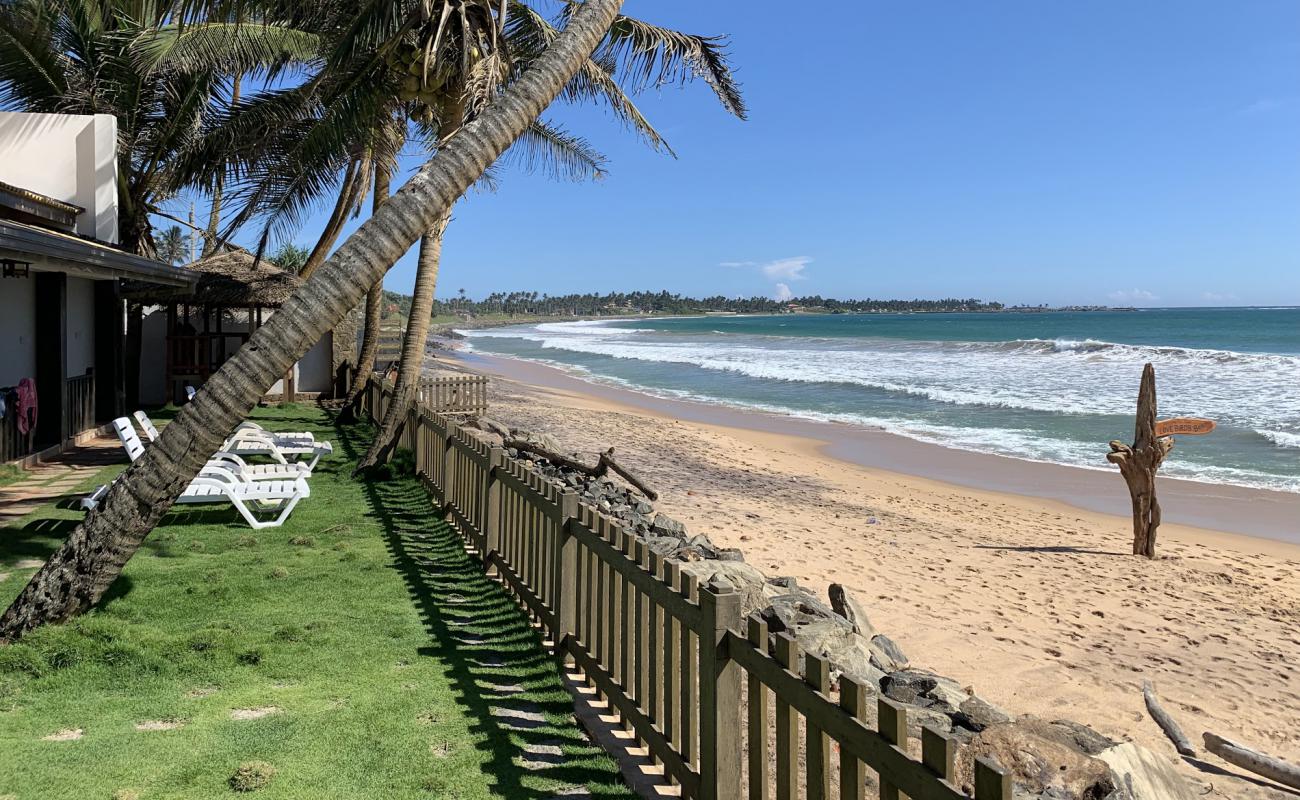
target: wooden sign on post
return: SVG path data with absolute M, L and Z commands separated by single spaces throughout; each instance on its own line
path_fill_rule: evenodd
M 1154 366 L 1149 363 L 1144 366 L 1138 400 L 1134 443 L 1130 445 L 1118 440 L 1109 442 L 1111 450 L 1106 459 L 1118 466 L 1129 487 L 1131 497 L 1134 529 L 1133 553 L 1151 558 L 1155 556 L 1156 532 L 1161 520 L 1161 510 L 1155 494 L 1155 473 L 1173 445 L 1172 437 L 1157 434 L 1157 409 Z
M 1173 418 L 1173 419 L 1157 421 L 1155 425 L 1155 436 L 1184 435 L 1204 435 L 1212 432 L 1216 426 L 1215 422 L 1207 419 L 1193 418 Z

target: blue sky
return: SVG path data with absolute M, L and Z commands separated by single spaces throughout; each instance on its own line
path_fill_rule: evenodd
M 590 140 L 610 157 L 610 176 L 598 184 L 563 184 L 507 170 L 496 194 L 474 194 L 459 202 L 446 237 L 438 295 L 520 289 L 550 292 L 664 288 L 691 294 L 819 294 L 846 297 L 974 296 L 1012 303 L 1176 305 L 1300 304 L 1300 4 L 1290 0 L 1045 3 L 1040 0 L 867 2 L 841 5 L 629 0 L 625 12 L 693 32 L 726 34 L 751 113 L 746 123 L 727 116 L 703 83 L 642 94 L 637 102 L 677 151 L 677 159 L 651 152 L 598 108 L 554 108 L 547 115 Z M 390 289 L 409 291 L 414 275 L 414 249 L 385 280 Z M 297 238 L 310 245 L 327 208 Z

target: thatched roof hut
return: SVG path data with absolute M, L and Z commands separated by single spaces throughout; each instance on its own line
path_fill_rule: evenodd
M 128 291 L 131 298 L 137 302 L 235 308 L 264 307 L 279 307 L 301 286 L 302 280 L 294 274 L 286 272 L 266 261 L 257 262 L 252 254 L 243 250 L 233 250 L 205 257 L 180 268 L 199 274 L 199 280 L 193 293 L 188 295 L 162 294 L 154 295 L 147 291 Z

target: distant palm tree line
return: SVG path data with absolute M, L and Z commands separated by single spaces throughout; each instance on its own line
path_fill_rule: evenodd
M 462 293 L 450 299 L 435 301 L 433 316 L 453 314 L 481 316 L 502 314 L 520 316 L 617 316 L 631 314 L 684 314 L 709 312 L 756 313 L 779 313 L 794 310 L 818 311 L 830 313 L 909 312 L 988 312 L 1005 310 L 1003 303 L 972 298 L 914 299 L 838 299 L 812 295 L 780 300 L 759 296 L 745 298 L 716 296 L 698 298 L 665 291 L 651 292 L 646 291 L 552 295 L 529 291 L 494 292 L 481 300 L 470 299 Z M 393 307 L 404 317 L 409 315 L 411 297 L 395 292 L 385 292 L 385 307 Z

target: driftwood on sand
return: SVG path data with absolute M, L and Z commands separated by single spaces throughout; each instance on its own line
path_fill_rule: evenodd
M 1289 788 L 1300 790 L 1300 767 L 1250 749 L 1206 731 L 1203 736 L 1205 746 L 1208 751 L 1231 764 L 1259 775 Z
M 658 499 L 658 493 L 649 487 L 639 478 L 614 460 L 614 447 L 601 454 L 596 465 L 585 464 L 569 456 L 564 455 L 534 443 L 514 438 L 506 438 L 503 442 L 504 446 L 545 458 L 553 464 L 593 477 L 602 477 L 612 470 L 648 498 L 653 501 Z
M 1143 371 L 1138 401 L 1134 443 L 1130 445 L 1118 440 L 1109 443 L 1112 452 L 1107 454 L 1107 460 L 1118 466 L 1131 494 L 1134 529 L 1133 554 L 1155 558 L 1156 533 L 1161 521 L 1161 510 L 1155 494 L 1155 473 L 1173 445 L 1172 438 L 1156 436 L 1157 406 L 1154 367 L 1148 362 Z
M 1195 757 L 1197 752 L 1178 724 L 1161 706 L 1155 694 L 1154 688 L 1150 681 L 1143 681 L 1143 691 L 1146 707 L 1153 719 L 1174 745 L 1179 754 L 1190 757 Z

